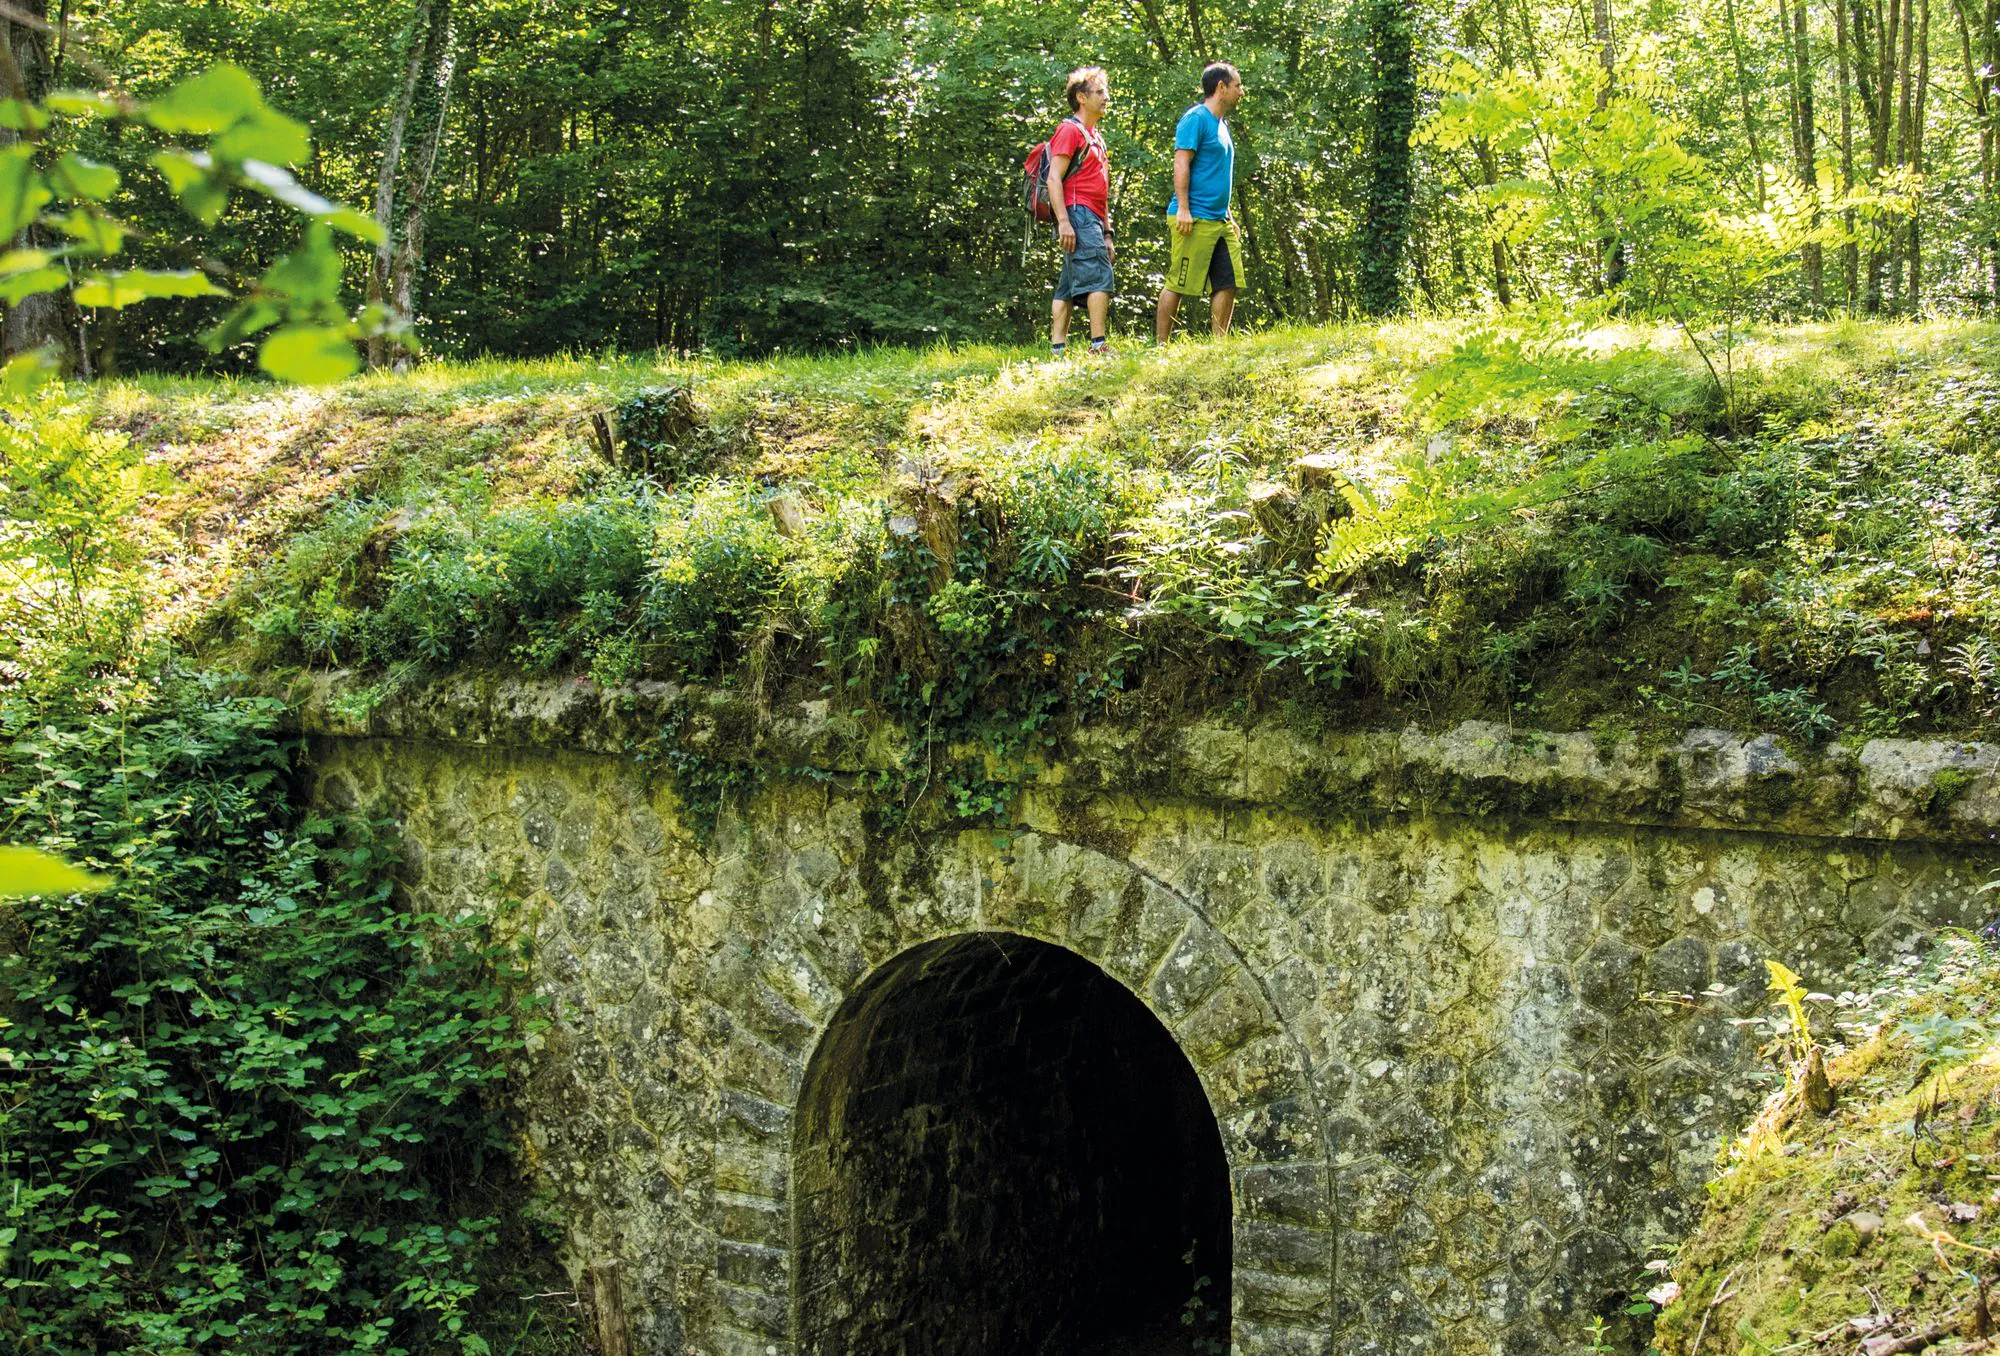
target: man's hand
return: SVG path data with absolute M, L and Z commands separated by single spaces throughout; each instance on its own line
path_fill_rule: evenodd
M 1066 215 L 1058 218 L 1058 237 L 1060 248 L 1066 253 L 1073 253 L 1077 247 L 1077 236 L 1073 225 Z
M 1194 229 L 1195 219 L 1187 206 L 1182 206 L 1177 213 L 1174 225 L 1175 232 L 1183 236 L 1190 235 Z
M 1116 253 L 1116 247 L 1115 242 L 1108 234 L 1106 237 L 1106 247 L 1109 260 L 1115 263 Z

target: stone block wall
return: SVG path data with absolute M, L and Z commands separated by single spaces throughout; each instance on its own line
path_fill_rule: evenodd
M 1021 794 L 1017 824 L 924 835 L 869 832 L 861 801 L 833 776 L 773 780 L 704 844 L 688 831 L 674 795 L 619 749 L 618 706 L 596 719 L 529 717 L 466 722 L 464 703 L 380 715 L 364 727 L 318 718 L 312 749 L 318 799 L 396 815 L 410 847 L 403 887 L 428 907 L 485 912 L 532 945 L 532 974 L 553 1019 L 523 1069 L 524 1152 L 567 1220 L 577 1274 L 609 1275 L 640 1351 L 748 1356 L 826 1349 L 801 1329 L 827 1276 L 806 1191 L 833 1191 L 807 1087 L 823 1037 L 875 977 L 917 947 L 981 933 L 1038 940 L 1080 957 L 1133 995 L 1171 1035 L 1205 1095 L 1226 1164 L 1231 1213 L 1230 1338 L 1240 1353 L 1547 1353 L 1576 1345 L 1589 1317 L 1626 1292 L 1650 1252 L 1685 1226 L 1722 1141 L 1759 1099 L 1749 1039 L 1731 1020 L 1767 1008 L 1764 958 L 1782 958 L 1820 985 L 1859 954 L 1894 955 L 1937 925 L 1976 926 L 1993 866 L 1989 752 L 1960 746 L 1864 750 L 1836 768 L 1706 735 L 1669 752 L 1488 749 L 1459 731 L 1410 756 L 1412 735 L 1305 748 L 1273 732 L 1189 732 L 1169 773 L 1106 759 L 1049 769 Z M 1926 760 L 1980 771 L 1950 806 L 1918 805 Z M 1301 777 L 1328 785 L 1340 774 L 1341 805 L 1305 805 Z M 1478 806 L 1412 803 L 1416 797 L 1471 787 Z

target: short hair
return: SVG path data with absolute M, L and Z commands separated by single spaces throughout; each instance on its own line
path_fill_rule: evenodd
M 1240 79 L 1238 71 L 1232 64 L 1220 61 L 1208 64 L 1201 73 L 1201 88 L 1204 99 L 1213 96 L 1218 87 L 1226 83 L 1237 83 Z
M 1066 95 L 1071 112 L 1076 111 L 1079 105 L 1078 98 L 1081 91 L 1094 79 L 1103 78 L 1108 82 L 1108 75 L 1104 68 L 1097 66 L 1087 66 L 1073 70 L 1068 76 L 1066 83 Z

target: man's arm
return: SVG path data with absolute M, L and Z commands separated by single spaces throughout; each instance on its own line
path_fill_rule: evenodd
M 1178 205 L 1175 226 L 1177 232 L 1184 235 L 1192 232 L 1194 224 L 1190 200 L 1191 167 L 1195 152 L 1191 150 L 1176 148 L 1174 156 L 1173 182 Z
M 1074 228 L 1069 219 L 1065 200 L 1064 179 L 1072 156 L 1055 154 L 1053 150 L 1048 158 L 1047 185 L 1049 198 L 1056 217 L 1059 246 L 1066 252 L 1073 252 L 1076 247 L 1076 237 Z

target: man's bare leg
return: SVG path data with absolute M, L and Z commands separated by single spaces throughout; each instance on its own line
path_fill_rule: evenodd
M 1066 299 L 1057 299 L 1052 304 L 1052 319 L 1050 337 L 1052 346 L 1065 344 L 1072 310 L 1072 302 Z
M 1100 291 L 1088 294 L 1086 298 L 1086 306 L 1089 328 L 1089 337 L 1093 342 L 1108 337 L 1108 311 L 1109 293 Z
M 1235 288 L 1217 289 L 1212 295 L 1211 304 L 1212 334 L 1220 338 L 1228 333 L 1233 313 L 1235 294 Z
M 1163 289 L 1159 296 L 1156 308 L 1156 342 L 1163 347 L 1170 341 L 1174 324 L 1181 298 L 1178 293 L 1169 289 Z

